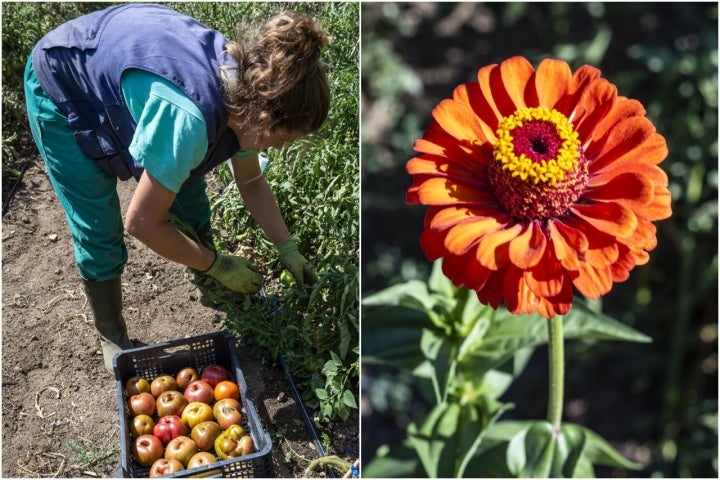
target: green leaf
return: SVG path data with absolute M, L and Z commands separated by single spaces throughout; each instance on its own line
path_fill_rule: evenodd
M 499 407 L 492 416 L 488 422 L 474 440 L 472 438 L 468 438 L 466 442 L 470 445 L 466 450 L 457 470 L 456 475 L 458 477 L 464 477 L 466 471 L 470 472 L 474 476 L 477 472 L 472 468 L 468 470 L 468 467 L 476 453 L 480 448 L 489 427 L 496 422 L 505 411 L 514 407 L 514 404 L 506 404 Z M 473 408 L 471 405 L 466 408 Z
M 590 460 L 593 465 L 599 465 L 622 468 L 630 470 L 639 470 L 643 466 L 626 459 L 605 440 L 593 431 L 585 427 L 574 424 L 568 424 L 563 427 L 577 435 L 584 434 L 586 441 L 586 446 L 583 455 Z M 580 430 L 576 434 L 574 430 Z
M 555 442 L 552 431 L 552 426 L 547 422 L 535 422 L 529 429 L 518 434 L 510 443 L 508 447 L 508 464 L 513 465 L 512 469 L 521 468 L 517 472 L 518 476 L 522 477 L 541 478 L 547 478 L 552 468 L 555 446 Z
M 368 296 L 362 300 L 363 306 L 371 307 L 374 306 L 401 306 L 412 307 L 421 310 L 432 310 L 432 304 L 429 300 L 430 294 L 426 283 L 419 280 L 412 280 L 401 284 L 394 285 L 374 294 Z
M 624 324 L 590 308 L 587 300 L 576 297 L 573 302 L 573 307 L 570 313 L 564 317 L 564 332 L 565 338 L 588 340 L 617 340 L 644 343 L 649 343 L 653 340 L 648 336 Z
M 471 459 L 466 468 L 466 471 L 475 478 L 509 478 L 514 475 L 509 469 L 505 457 L 507 447 L 507 443 L 489 445 Z M 487 437 L 483 440 L 483 445 L 488 444 Z
M 351 390 L 345 390 L 343 394 L 342 399 L 343 403 L 348 406 L 348 407 L 357 409 L 358 408 L 355 397 L 354 396 Z
M 514 475 L 522 477 L 571 477 L 576 476 L 579 464 L 585 445 L 585 434 L 577 429 L 563 426 L 559 432 L 555 431 L 551 424 L 545 421 L 536 421 L 516 433 L 509 441 L 506 456 L 509 469 Z M 579 470 L 583 474 L 588 473 L 587 464 L 583 464 Z
M 488 419 L 487 413 L 474 404 L 460 405 L 456 403 L 443 402 L 435 406 L 428 416 L 425 422 L 419 427 L 412 423 L 408 428 L 408 438 L 415 449 L 425 470 L 430 477 L 458 477 L 466 471 L 474 476 L 475 472 L 467 468 L 481 444 L 488 425 L 496 420 L 510 405 L 506 405 L 496 411 L 492 418 Z
M 562 436 L 559 443 L 559 451 L 563 452 L 562 457 L 558 460 L 557 465 L 563 467 L 557 471 L 558 476 L 569 477 L 576 477 L 578 468 L 579 461 L 582 457 L 582 454 L 586 444 L 586 435 L 582 432 L 576 430 L 566 425 L 562 425 Z
M 429 476 L 424 470 L 416 452 L 410 441 L 406 439 L 400 444 L 389 446 L 383 446 L 378 449 L 377 455 L 368 465 L 363 465 L 362 472 L 363 477 L 368 478 L 424 478 Z
M 385 363 L 411 371 L 425 360 L 424 356 L 419 347 L 423 333 L 423 329 L 431 325 L 426 315 L 419 311 L 404 307 L 393 306 L 389 307 L 375 308 L 363 312 L 361 343 L 362 341 L 363 362 L 372 363 Z
M 431 478 L 452 476 L 451 472 L 454 470 L 454 459 L 452 455 L 456 449 L 457 440 L 456 434 L 459 418 L 459 404 L 441 403 L 435 406 L 419 429 L 413 422 L 407 428 L 408 437 L 416 451 L 423 466 Z
M 434 262 L 432 271 L 428 281 L 428 285 L 431 290 L 440 294 L 448 298 L 454 297 L 457 291 L 457 290 L 449 279 L 445 275 L 442 271 L 442 260 L 438 260 Z

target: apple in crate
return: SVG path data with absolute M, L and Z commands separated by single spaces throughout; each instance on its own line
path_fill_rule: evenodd
M 229 375 L 227 369 L 221 365 L 217 364 L 210 364 L 203 368 L 200 375 L 200 379 L 204 380 L 210 384 L 213 388 L 220 382 L 229 378 Z
M 183 435 L 175 438 L 170 441 L 165 449 L 164 459 L 175 459 L 181 462 L 185 467 L 189 461 L 198 451 L 196 443 L 189 437 Z
M 168 415 L 175 415 L 180 416 L 183 410 L 187 406 L 188 402 L 180 391 L 170 390 L 160 394 L 156 402 L 156 410 L 159 417 L 162 417 Z
M 141 466 L 146 467 L 151 467 L 156 460 L 163 457 L 163 444 L 158 438 L 150 434 L 142 435 L 134 440 L 131 447 L 133 459 Z
M 214 389 L 209 383 L 203 380 L 197 380 L 190 383 L 184 391 L 183 394 L 188 403 L 197 402 L 207 403 L 209 404 L 213 402 L 214 398 Z
M 170 459 L 160 458 L 154 462 L 150 469 L 149 476 L 150 478 L 154 478 L 161 477 L 166 475 L 184 470 L 183 464 L 179 461 L 175 459 Z
M 185 435 L 187 431 L 186 427 L 179 416 L 175 415 L 167 415 L 160 418 L 153 428 L 153 435 L 160 439 L 165 446 L 173 439 L 179 436 Z

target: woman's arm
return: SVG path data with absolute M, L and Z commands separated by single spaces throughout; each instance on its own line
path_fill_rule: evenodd
M 262 174 L 256 153 L 253 157 L 239 158 L 233 157 L 232 162 L 235 181 L 246 205 L 253 218 L 262 229 L 270 241 L 277 245 L 284 240 L 290 238 L 290 234 L 281 213 L 271 188 Z
M 216 254 L 192 240 L 173 227 L 165 218 L 167 213 L 175 198 L 176 194 L 165 187 L 146 170 L 141 176 L 126 213 L 125 228 L 128 233 L 142 242 L 158 254 L 170 260 L 201 271 L 207 270 L 213 264 Z

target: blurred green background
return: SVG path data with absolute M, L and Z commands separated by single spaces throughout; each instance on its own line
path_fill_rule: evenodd
M 669 175 L 673 197 L 673 218 L 658 223 L 658 244 L 648 265 L 634 269 L 629 280 L 616 286 L 603 300 L 603 312 L 653 337 L 649 345 L 612 343 L 567 344 L 565 420 L 586 425 L 611 442 L 625 456 L 644 465 L 637 477 L 717 477 L 717 361 L 718 300 L 717 261 L 718 8 L 716 3 L 362 3 L 362 296 L 410 279 L 427 279 L 431 266 L 417 244 L 423 225 L 424 208 L 405 205 L 405 192 L 411 181 L 403 166 L 413 156 L 412 145 L 430 121 L 432 108 L 459 84 L 475 80 L 478 68 L 520 54 L 535 64 L 549 55 L 569 62 L 574 69 L 584 64 L 596 65 L 624 96 L 641 100 L 658 131 L 666 137 L 670 153 L 661 166 Z M 402 373 L 368 365 L 362 369 L 362 433 L 363 463 L 370 462 L 378 445 L 403 439 L 405 425 L 426 415 L 427 408 Z M 516 409 L 503 418 L 544 418 L 546 405 L 547 351 L 541 347 L 504 400 L 515 402 Z M 627 472 L 599 469 L 598 476 L 625 476 Z

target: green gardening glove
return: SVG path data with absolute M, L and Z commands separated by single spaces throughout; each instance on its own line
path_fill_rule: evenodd
M 317 276 L 311 264 L 298 250 L 296 243 L 290 237 L 277 245 L 279 256 L 281 261 L 290 272 L 299 286 L 304 286 L 305 284 L 312 285 L 317 282 Z
M 262 286 L 263 282 L 263 278 L 254 268 L 249 261 L 241 257 L 217 253 L 216 259 L 209 269 L 204 273 L 215 278 L 221 283 L 231 290 L 241 293 L 253 293 L 258 291 Z

